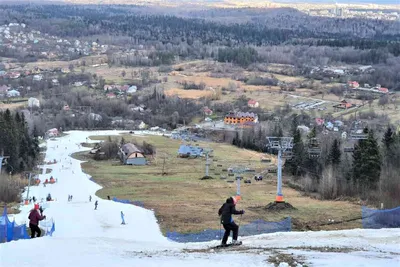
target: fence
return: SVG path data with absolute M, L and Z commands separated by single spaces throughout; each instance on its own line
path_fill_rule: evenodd
M 116 202 L 127 204 L 131 204 L 136 206 L 144 208 L 144 206 L 143 202 L 139 201 L 133 201 L 125 199 L 119 199 L 115 197 L 113 197 L 112 200 Z
M 239 231 L 239 236 L 247 236 L 263 234 L 277 232 L 287 232 L 291 231 L 291 218 L 289 217 L 279 222 L 269 222 L 262 220 L 257 220 L 250 223 L 246 225 L 240 226 Z M 198 233 L 190 233 L 184 234 L 176 232 L 167 232 L 166 236 L 169 239 L 178 242 L 203 242 L 222 239 L 222 235 L 224 234 L 224 230 L 219 230 L 207 229 L 203 231 Z
M 367 229 L 394 228 L 399 228 L 400 226 L 400 207 L 394 208 L 395 209 L 384 210 L 380 210 L 370 209 L 366 207 L 362 207 L 362 222 L 363 228 Z
M 26 227 L 26 225 L 17 225 L 14 220 L 14 222 L 10 222 L 7 215 L 7 210 L 5 206 L 3 214 L 0 218 L 0 243 L 5 242 L 9 242 L 14 240 L 25 239 L 29 239 Z

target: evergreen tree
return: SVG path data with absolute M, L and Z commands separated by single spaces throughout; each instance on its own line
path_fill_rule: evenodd
M 360 140 L 358 144 L 356 144 L 355 149 L 353 155 L 353 181 L 364 188 L 369 189 L 376 189 L 380 178 L 381 166 L 381 157 L 378 144 L 376 139 L 375 139 L 373 131 L 369 131 L 368 136 L 366 140 Z
M 339 165 L 341 161 L 341 157 L 342 153 L 340 149 L 340 144 L 338 140 L 336 139 L 335 139 L 331 147 L 328 158 L 328 164 L 332 164 L 333 166 L 337 166 Z
M 388 127 L 386 132 L 385 133 L 382 141 L 386 150 L 390 150 L 391 145 L 395 142 L 395 135 L 391 128 L 392 127 Z
M 299 175 L 303 172 L 301 167 L 303 166 L 303 163 L 306 157 L 305 156 L 305 151 L 303 142 L 301 137 L 301 133 L 299 129 L 297 129 L 294 135 L 293 140 L 293 151 L 292 149 L 293 155 L 291 159 L 291 160 L 285 162 L 285 170 L 286 170 L 290 173 L 295 176 Z

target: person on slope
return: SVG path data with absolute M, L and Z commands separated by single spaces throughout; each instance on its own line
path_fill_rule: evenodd
M 40 214 L 39 213 L 39 205 L 35 203 L 34 207 L 35 208 L 31 210 L 29 215 L 28 218 L 30 221 L 29 220 L 29 225 L 31 232 L 31 238 L 35 238 L 35 234 L 37 233 L 37 237 L 40 237 L 41 235 L 41 231 L 38 225 L 40 221 L 46 218 L 47 217 Z
M 96 199 L 95 204 L 95 210 L 97 210 L 98 202 Z
M 123 212 L 124 211 L 121 211 L 121 215 L 122 223 L 120 224 L 125 225 L 126 224 L 125 221 L 124 216 L 125 216 Z
M 231 215 L 235 215 L 244 214 L 244 210 L 237 211 L 235 207 L 238 200 L 234 197 L 229 197 L 226 201 L 221 207 L 218 212 L 218 215 L 221 216 L 221 223 L 223 226 L 225 230 L 221 245 L 224 246 L 227 244 L 227 241 L 231 231 L 233 232 L 233 239 L 232 244 L 237 244 L 241 243 L 237 241 L 238 235 L 239 227 L 234 221 Z

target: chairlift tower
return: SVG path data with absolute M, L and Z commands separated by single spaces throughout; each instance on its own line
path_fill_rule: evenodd
M 243 178 L 242 174 L 248 172 L 253 172 L 248 167 L 242 166 L 235 166 L 237 165 L 229 167 L 230 172 L 235 174 L 236 184 L 237 188 L 236 197 L 237 200 L 241 200 L 241 190 L 240 192 L 241 181 Z
M 267 137 L 268 142 L 267 147 L 278 151 L 278 160 L 277 181 L 277 194 L 275 199 L 275 203 L 283 203 L 285 202 L 283 197 L 282 188 L 282 162 L 283 154 L 287 154 L 287 152 L 291 152 L 293 148 L 293 137 Z
M 209 159 L 209 155 L 212 151 L 213 153 L 213 149 L 206 148 L 205 150 L 204 148 L 204 152 L 206 156 L 205 171 L 205 177 L 210 177 L 209 174 L 209 168 L 211 164 L 211 163 Z

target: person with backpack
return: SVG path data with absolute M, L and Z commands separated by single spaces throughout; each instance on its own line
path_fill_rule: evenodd
M 220 215 L 221 223 L 225 230 L 225 231 L 221 244 L 221 246 L 225 246 L 227 245 L 227 241 L 231 231 L 233 232 L 233 236 L 232 245 L 239 245 L 242 243 L 239 241 L 237 241 L 238 235 L 239 227 L 234 221 L 232 217 L 232 215 L 240 215 L 245 213 L 244 210 L 237 211 L 235 207 L 238 200 L 234 197 L 229 197 L 226 201 L 221 207 L 218 212 L 219 217 Z
M 43 211 L 40 207 L 41 214 L 39 214 L 39 204 L 35 204 L 34 207 L 35 208 L 31 210 L 29 215 L 28 218 L 30 221 L 29 220 L 29 225 L 31 232 L 31 238 L 35 238 L 35 234 L 37 233 L 37 237 L 40 237 L 41 235 L 41 231 L 38 225 L 40 221 L 46 218 L 46 216 L 43 216 Z

